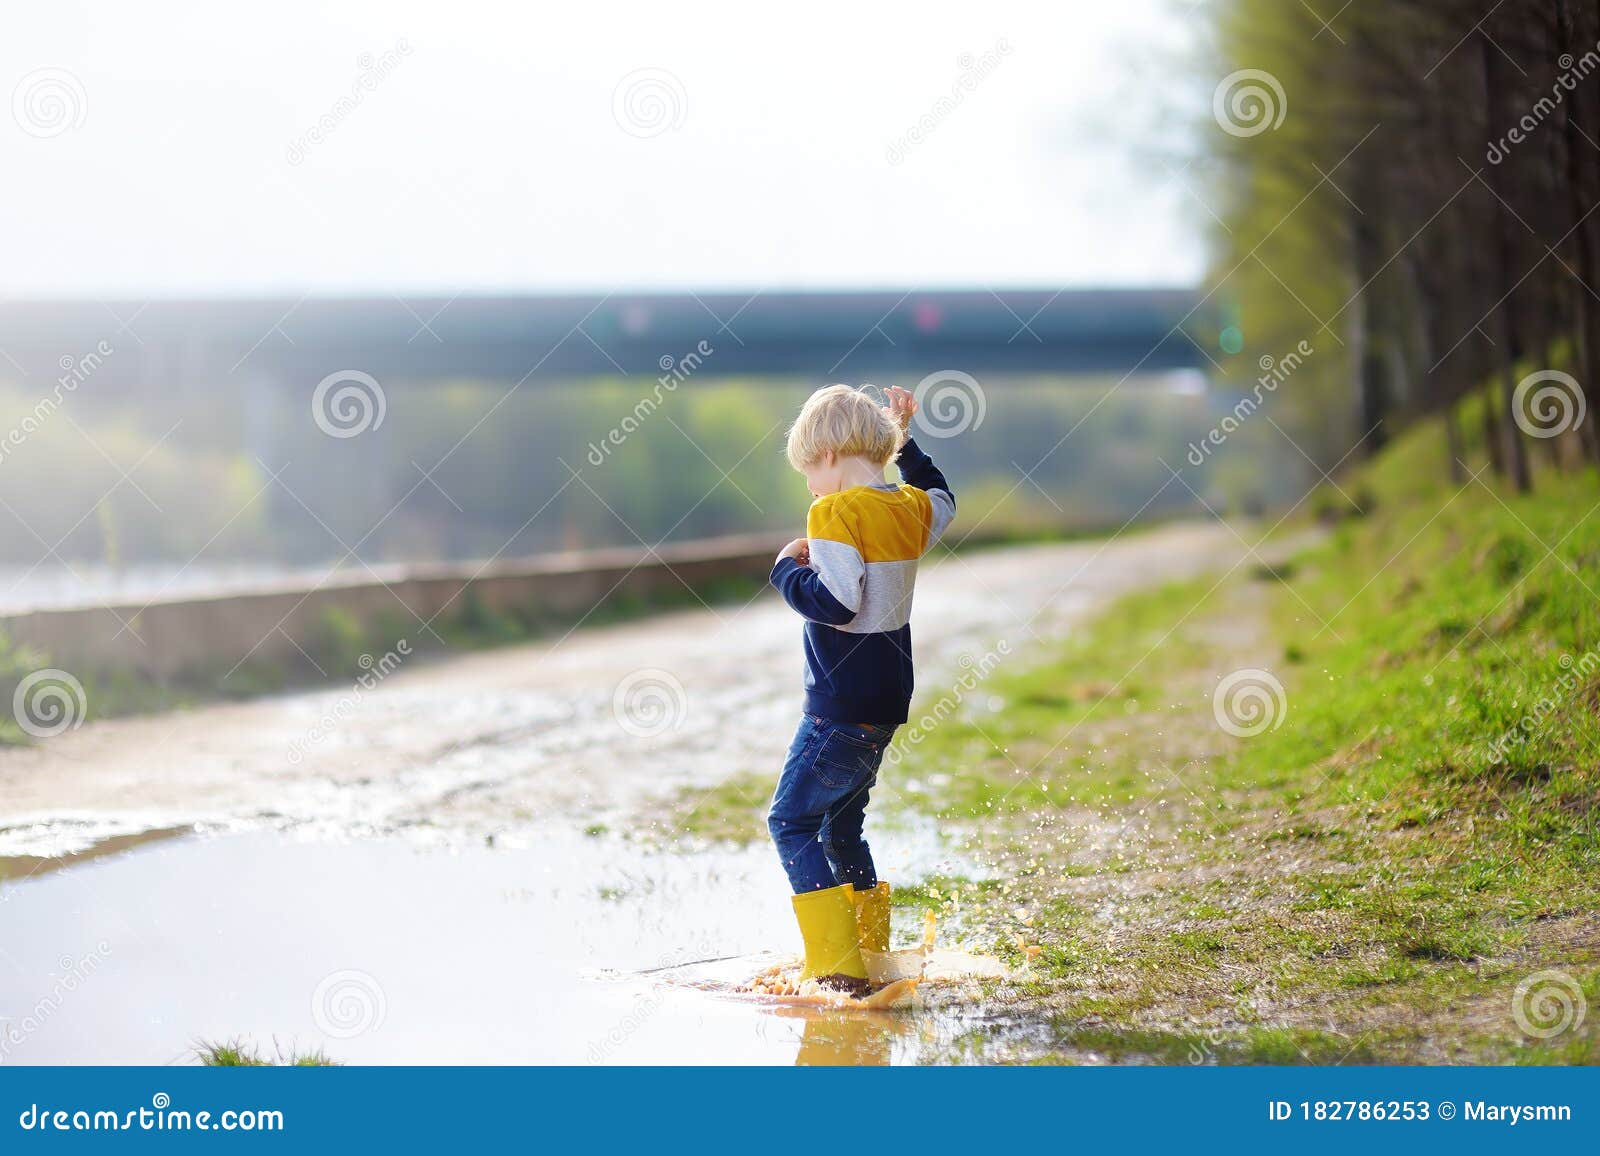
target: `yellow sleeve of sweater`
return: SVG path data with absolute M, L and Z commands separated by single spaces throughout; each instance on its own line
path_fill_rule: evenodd
M 820 539 L 850 546 L 860 553 L 860 544 L 847 521 L 842 515 L 837 495 L 828 495 L 812 503 L 807 518 L 807 538 L 814 540 Z

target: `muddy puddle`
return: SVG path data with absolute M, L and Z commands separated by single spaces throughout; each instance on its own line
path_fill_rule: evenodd
M 269 1052 L 321 1048 L 332 1058 L 353 1063 L 913 1063 L 956 1026 L 924 1013 L 849 1013 L 763 1006 L 672 982 L 681 963 L 750 955 L 752 973 L 772 950 L 798 946 L 782 873 L 764 845 L 686 855 L 645 849 L 619 838 L 551 828 L 524 832 L 515 846 L 429 847 L 401 838 L 333 842 L 283 832 L 167 837 L 27 875 L 14 868 L 0 893 L 0 1063 L 193 1063 L 195 1043 L 245 1037 Z M 931 830 L 900 831 L 883 849 L 885 875 L 899 879 L 972 868 L 953 860 Z M 915 913 L 899 912 L 897 933 L 912 939 L 921 928 Z M 741 964 L 724 960 L 715 967 L 730 975 Z
M 768 596 L 739 607 L 703 608 L 573 633 L 571 637 L 408 666 L 362 694 L 346 686 L 90 724 L 42 743 L 0 751 L 0 1062 L 192 1062 L 195 1044 L 243 1038 L 265 1050 L 318 1049 L 347 1062 L 777 1063 L 918 1061 L 939 1053 L 961 1025 L 948 1016 L 861 1014 L 761 1007 L 640 973 L 713 957 L 742 956 L 798 949 L 786 883 L 769 846 L 716 850 L 673 836 L 657 819 L 680 791 L 710 788 L 742 773 L 775 774 L 796 721 L 800 675 L 797 623 L 782 602 Z M 930 703 L 980 656 L 1064 636 L 1109 600 L 1134 588 L 1238 562 L 1239 540 L 1221 526 L 1175 525 L 1113 541 L 1037 545 L 955 556 L 930 566 L 917 591 L 918 678 Z M 874 850 L 885 877 L 905 883 L 929 874 L 983 876 L 942 844 L 931 825 L 873 827 Z M 641 685 L 667 720 L 633 711 L 627 690 Z

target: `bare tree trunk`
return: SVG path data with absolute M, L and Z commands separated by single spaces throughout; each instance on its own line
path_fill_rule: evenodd
M 1512 288 L 1497 307 L 1499 340 L 1496 344 L 1496 363 L 1503 393 L 1497 400 L 1503 407 L 1503 449 L 1507 476 L 1519 494 L 1531 490 L 1531 475 L 1521 430 L 1515 420 L 1514 393 L 1516 384 L 1515 359 L 1518 346 L 1516 318 L 1517 292 Z M 1518 284 L 1513 272 L 1516 237 L 1509 231 L 1516 226 L 1505 206 L 1503 183 L 1498 165 L 1490 164 L 1486 179 L 1495 201 L 1489 208 L 1494 224 L 1497 284 L 1510 288 Z M 1504 98 L 1505 84 L 1501 59 L 1487 32 L 1480 31 L 1478 39 L 1483 62 L 1488 122 L 1492 135 L 1500 132 L 1505 124 Z
M 1385 369 L 1376 344 L 1374 299 L 1375 291 L 1369 282 L 1379 266 L 1377 238 L 1373 228 L 1357 215 L 1351 222 L 1351 251 L 1356 285 L 1365 285 L 1351 314 L 1352 322 L 1348 345 L 1348 354 L 1355 377 L 1357 436 L 1362 442 L 1364 456 L 1371 457 L 1381 451 L 1388 437 L 1384 422 L 1387 410 L 1388 394 L 1384 379 Z
M 1592 211 L 1596 151 L 1587 108 L 1590 94 L 1581 80 L 1564 103 L 1568 193 L 1572 225 L 1569 239 L 1578 282 L 1572 286 L 1574 305 L 1573 338 L 1577 376 L 1585 396 L 1589 417 L 1578 427 L 1584 449 L 1590 458 L 1600 462 L 1600 386 L 1596 380 L 1596 358 L 1600 356 L 1600 313 L 1590 295 L 1600 283 L 1600 223 Z M 1557 27 L 1561 51 L 1575 61 L 1593 41 L 1579 38 L 1593 31 L 1594 25 L 1569 0 L 1557 0 Z
M 1466 452 L 1459 414 L 1460 390 L 1451 386 L 1449 377 L 1439 377 L 1436 354 L 1440 344 L 1443 316 L 1439 293 L 1440 280 L 1437 269 L 1430 269 L 1413 254 L 1407 253 L 1403 259 L 1415 305 L 1414 338 L 1418 369 L 1416 376 L 1423 396 L 1420 410 L 1424 413 L 1439 409 L 1445 428 L 1451 482 L 1459 486 L 1467 481 L 1465 462 Z
M 1462 485 L 1467 479 L 1464 464 L 1465 450 L 1457 407 L 1447 403 L 1444 407 L 1442 417 L 1445 428 L 1450 477 L 1453 484 Z
M 1499 417 L 1501 402 L 1498 386 L 1491 378 L 1485 385 L 1484 423 L 1484 439 L 1492 472 L 1501 477 L 1506 476 L 1506 466 Z M 1489 364 L 1494 352 L 1490 349 L 1482 364 Z M 1480 336 L 1479 341 L 1488 347 L 1488 339 Z

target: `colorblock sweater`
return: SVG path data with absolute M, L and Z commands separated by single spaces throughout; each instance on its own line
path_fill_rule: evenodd
M 804 617 L 805 711 L 822 717 L 849 723 L 904 724 L 914 685 L 910 617 L 918 561 L 942 535 L 954 517 L 955 501 L 943 474 L 911 438 L 906 440 L 897 459 L 904 483 L 858 486 L 819 498 L 808 514 L 809 566 L 788 558 L 779 559 L 769 577 L 791 607 Z

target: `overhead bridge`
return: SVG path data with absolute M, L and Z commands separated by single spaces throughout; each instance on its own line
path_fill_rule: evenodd
M 160 391 L 199 391 L 226 385 L 312 386 L 331 373 L 356 369 L 387 383 L 464 379 L 537 383 L 605 376 L 656 377 L 673 372 L 703 377 L 795 375 L 816 381 L 908 380 L 941 370 L 1008 374 L 1161 371 L 1205 366 L 1208 320 L 1191 289 L 1135 288 L 1062 291 L 997 289 L 693 293 L 688 291 L 581 295 L 157 300 L 14 302 L 0 304 L 0 374 L 41 389 L 86 362 L 100 381 Z

